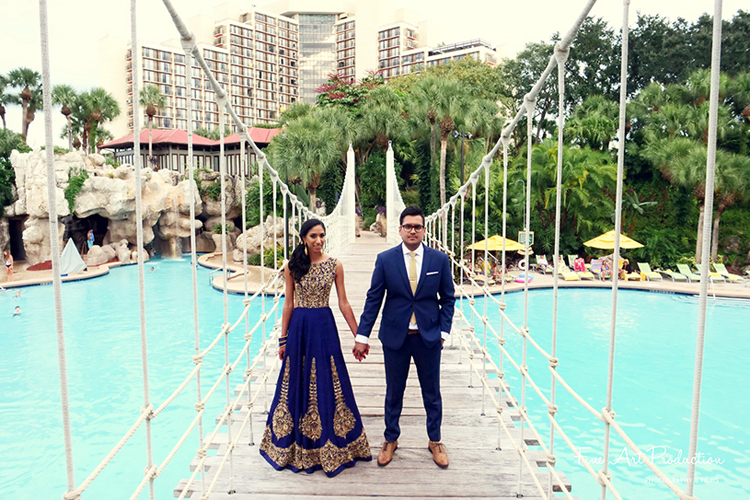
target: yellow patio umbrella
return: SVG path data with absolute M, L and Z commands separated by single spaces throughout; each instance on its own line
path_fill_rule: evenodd
M 499 235 L 494 235 L 486 240 L 487 242 L 487 251 L 502 251 L 503 245 L 503 237 Z M 514 240 L 509 239 L 505 239 L 506 252 L 516 251 L 524 248 L 524 246 Z M 468 249 L 481 251 L 485 249 L 485 240 L 482 240 L 466 247 Z
M 584 243 L 585 246 L 601 249 L 614 249 L 615 245 L 615 231 L 611 230 L 603 234 Z M 620 236 L 620 247 L 623 249 L 631 249 L 644 247 L 642 244 L 622 234 Z

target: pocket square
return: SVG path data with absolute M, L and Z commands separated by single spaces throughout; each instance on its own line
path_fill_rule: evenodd
M 439 274 L 439 271 L 434 271 L 432 272 L 428 272 L 427 271 L 426 276 L 432 275 Z

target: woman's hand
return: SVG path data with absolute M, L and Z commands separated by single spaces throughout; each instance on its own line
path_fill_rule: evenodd
M 279 359 L 283 361 L 285 353 L 286 346 L 284 345 L 279 348 Z

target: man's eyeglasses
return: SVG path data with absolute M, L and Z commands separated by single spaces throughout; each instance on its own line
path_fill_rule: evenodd
M 407 232 L 415 231 L 416 232 L 421 232 L 424 228 L 426 226 L 421 225 L 417 225 L 405 224 L 400 226 L 402 227 L 401 228 Z

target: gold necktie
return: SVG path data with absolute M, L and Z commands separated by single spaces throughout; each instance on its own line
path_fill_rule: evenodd
M 416 293 L 417 285 L 417 275 L 416 256 L 416 252 L 409 252 L 410 257 L 411 257 L 409 265 L 409 278 L 411 289 L 414 295 Z M 411 317 L 411 323 L 416 323 L 415 313 L 413 313 Z

